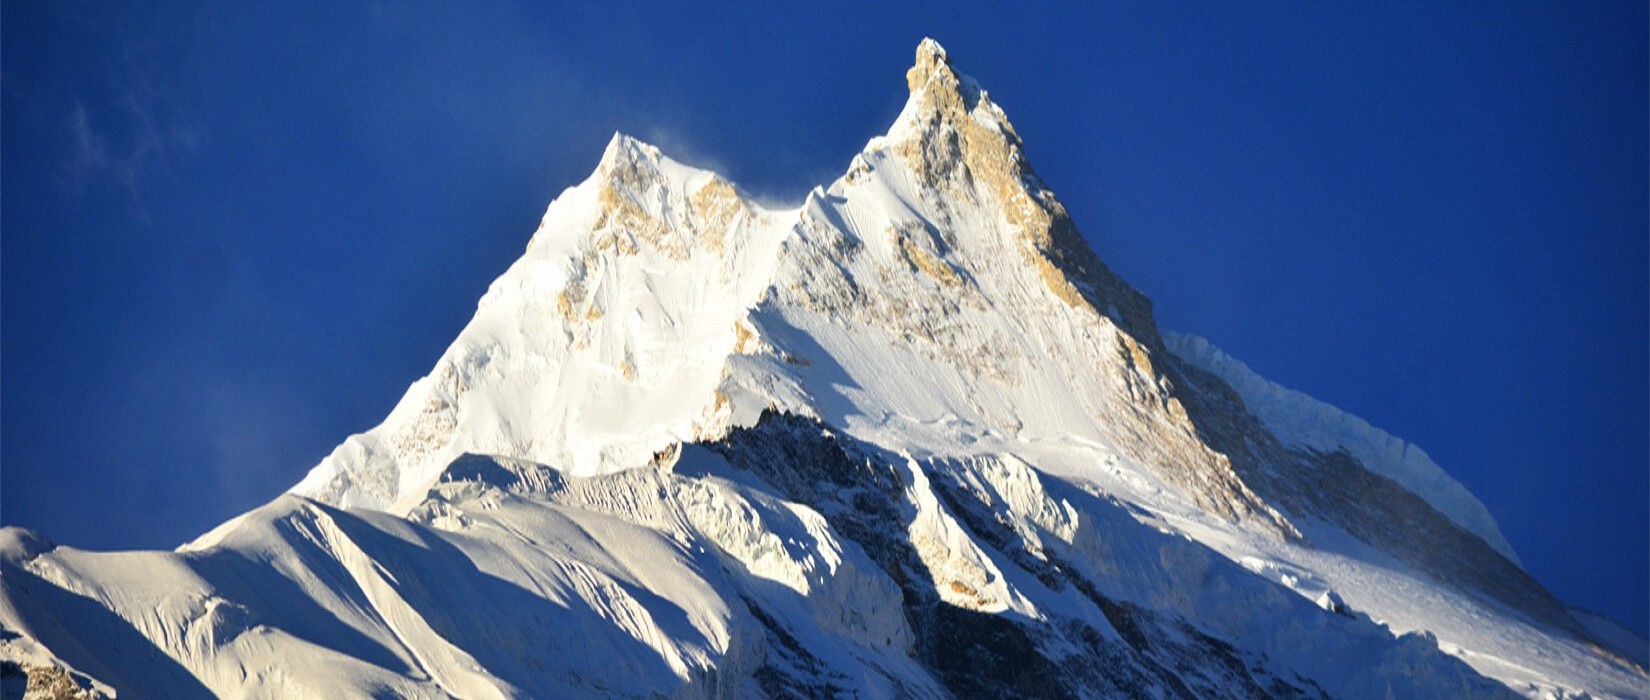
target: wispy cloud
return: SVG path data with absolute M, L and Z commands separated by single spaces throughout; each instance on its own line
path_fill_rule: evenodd
M 232 375 L 209 369 L 196 397 L 199 425 L 211 448 L 210 457 L 219 496 L 234 504 L 256 504 L 294 483 L 325 454 L 313 452 L 316 445 L 326 445 L 329 441 L 317 433 L 318 421 L 305 413 L 302 398 L 289 387 L 277 386 L 238 372 Z
M 663 154 L 679 162 L 716 173 L 735 182 L 741 192 L 763 208 L 777 210 L 794 208 L 800 205 L 813 185 L 828 185 L 837 175 L 821 170 L 817 175 L 818 179 L 801 188 L 794 185 L 747 181 L 740 178 L 738 169 L 733 166 L 735 159 L 724 157 L 707 148 L 681 131 L 672 127 L 653 125 L 634 136 L 659 148 Z
M 94 176 L 112 169 L 108 147 L 102 135 L 92 127 L 86 105 L 77 99 L 65 122 L 68 152 L 63 162 L 64 173 L 68 185 L 77 190 L 82 189 L 87 181 Z
M 209 140 L 204 127 L 185 118 L 145 76 L 135 52 L 128 51 L 117 76 L 114 94 L 90 103 L 76 96 L 63 119 L 64 155 L 62 162 L 62 182 L 74 193 L 84 192 L 88 186 L 102 179 L 111 180 L 136 198 L 141 184 L 151 175 L 174 177 L 173 160 L 176 155 L 200 150 Z

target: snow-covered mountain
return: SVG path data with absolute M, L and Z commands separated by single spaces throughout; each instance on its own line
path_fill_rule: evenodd
M 894 125 L 796 209 L 767 209 L 718 175 L 677 163 L 650 145 L 616 134 L 593 174 L 552 202 L 522 257 L 491 285 L 468 326 L 379 426 L 346 440 L 288 493 L 172 552 L 85 553 L 13 527 L 0 531 L 0 656 L 31 676 L 134 697 L 1018 696 L 1309 697 L 1648 696 L 1644 641 L 1598 617 L 1573 613 L 1526 574 L 1487 509 L 1418 449 L 1324 403 L 1269 382 L 1199 338 L 1159 331 L 1147 298 L 1105 267 L 1032 167 L 1007 115 L 930 40 L 906 75 L 911 97 Z

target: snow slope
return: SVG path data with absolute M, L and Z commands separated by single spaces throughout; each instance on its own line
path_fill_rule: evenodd
M 1244 404 L 1281 440 L 1292 445 L 1324 452 L 1346 450 L 1367 468 L 1395 480 L 1515 562 L 1519 561 L 1485 506 L 1418 448 L 1330 405 L 1265 379 L 1200 337 L 1166 332 L 1163 338 L 1172 352 L 1194 365 L 1220 377 L 1243 397 Z
M 90 689 L 144 696 L 423 697 L 677 696 L 1395 697 L 1646 696 L 1646 673 L 1620 637 L 1574 615 L 1522 571 L 1485 509 L 1417 450 L 1309 398 L 1274 386 L 1194 338 L 1159 333 L 1147 299 L 1104 266 L 1033 169 L 1007 115 L 930 40 L 906 75 L 910 98 L 894 125 L 795 210 L 767 210 L 714 174 L 677 163 L 650 146 L 616 134 L 593 175 L 554 200 L 522 257 L 489 288 L 469 325 L 380 425 L 348 439 L 287 494 L 173 552 L 84 553 L 14 528 L 0 531 L 0 655 L 42 676 L 55 667 Z

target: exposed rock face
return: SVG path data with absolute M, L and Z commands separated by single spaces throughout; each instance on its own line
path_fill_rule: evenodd
M 928 39 L 919 46 L 916 63 L 907 73 L 907 84 L 918 101 L 916 138 L 904 140 L 899 149 L 924 182 L 940 188 L 959 178 L 983 188 L 994 196 L 1016 234 L 1023 253 L 1052 293 L 1070 305 L 1105 313 L 1115 308 L 1120 326 L 1149 346 L 1159 345 L 1149 299 L 1112 272 L 1083 240 L 1060 202 L 1033 172 L 1020 140 L 1004 114 L 975 82 L 955 73 L 942 46 Z M 977 110 L 984 117 L 973 118 Z
M 103 700 L 112 696 L 88 686 L 84 681 L 77 681 L 72 674 L 61 667 L 52 665 L 24 665 L 9 661 L 0 662 L 0 688 L 8 698 L 19 698 L 23 700 Z
M 930 40 L 906 75 L 910 96 L 897 122 L 795 210 L 767 210 L 720 176 L 677 163 L 653 147 L 616 134 L 593 175 L 553 201 L 523 256 L 490 287 L 471 323 L 380 426 L 346 441 L 289 494 L 172 552 L 91 553 L 56 547 L 25 531 L 0 530 L 0 658 L 136 696 L 660 697 L 1490 697 L 1575 693 L 1634 695 L 1645 672 L 1603 648 L 1517 562 L 1448 476 L 1370 468 L 1363 445 L 1281 433 L 1180 337 L 1158 331 L 1149 300 L 1104 265 L 1033 168 L 1006 114 Z

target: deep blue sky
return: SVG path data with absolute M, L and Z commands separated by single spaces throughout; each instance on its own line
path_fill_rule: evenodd
M 0 521 L 39 529 L 61 542 L 89 548 L 170 547 L 281 492 L 348 434 L 375 425 L 461 328 L 487 284 L 519 254 L 550 198 L 589 173 L 613 130 L 636 134 L 688 162 L 716 167 L 759 195 L 792 199 L 835 175 L 899 110 L 916 41 L 930 34 L 1009 111 L 1036 165 L 1102 256 L 1156 301 L 1162 325 L 1205 335 L 1267 376 L 1341 406 L 1421 445 L 1486 503 L 1532 572 L 1562 597 L 1645 629 L 1650 592 L 1647 299 L 1647 16 L 1644 2 L 1542 3 L 1239 3 L 1093 5 L 1067 11 L 912 7 L 896 12 L 818 2 L 791 9 L 682 7 L 533 9 L 491 3 L 356 7 L 342 5 L 9 2 L 0 21 L 0 378 Z

